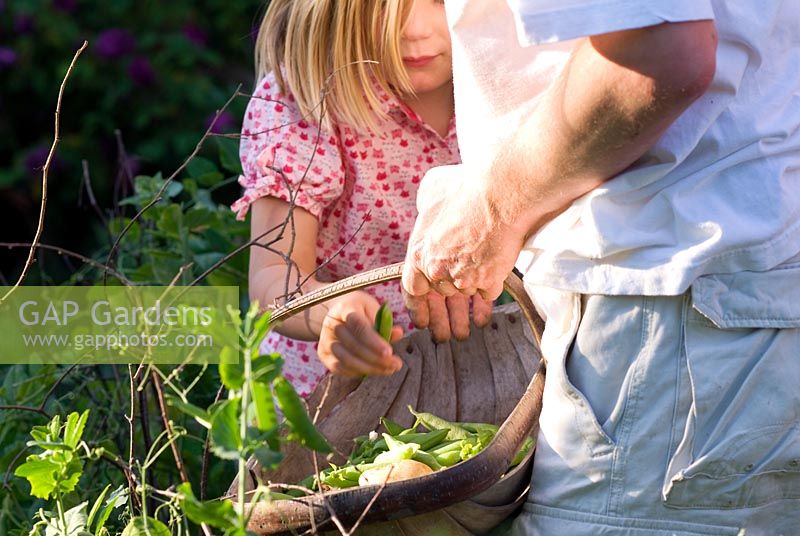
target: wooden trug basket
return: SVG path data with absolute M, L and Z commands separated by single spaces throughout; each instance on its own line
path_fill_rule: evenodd
M 528 434 L 537 437 L 545 370 L 538 348 L 543 325 L 519 279 L 514 273 L 506 279 L 505 288 L 517 302 L 496 308 L 489 326 L 480 330 L 472 328 L 469 340 L 435 345 L 427 331 L 412 332 L 394 344 L 395 353 L 404 359 L 404 367 L 392 376 L 352 379 L 328 375 L 310 396 L 307 403 L 312 415 L 319 406 L 317 426 L 337 452 L 347 455 L 353 447 L 352 438 L 375 430 L 382 415 L 406 427 L 414 423 L 407 405 L 453 421 L 494 423 L 502 425 L 492 442 L 477 456 L 434 474 L 379 486 L 362 486 L 289 500 L 257 502 L 251 515 L 249 529 L 261 535 L 339 532 L 332 522 L 331 512 L 348 529 L 361 519 L 356 535 L 450 535 L 486 534 L 522 505 L 529 489 L 533 449 L 522 463 L 506 474 L 507 467 Z M 275 322 L 329 299 L 363 287 L 400 278 L 402 262 L 350 277 L 299 298 L 272 313 Z M 262 470 L 254 460 L 248 461 L 249 476 L 245 489 L 253 491 L 257 477 L 263 482 L 296 483 L 316 471 L 312 452 L 294 443 L 285 446 L 283 463 L 274 471 Z M 238 482 L 234 480 L 225 498 L 236 497 Z M 327 460 L 317 454 L 317 468 L 327 467 Z M 329 461 L 340 465 L 346 458 L 335 454 Z

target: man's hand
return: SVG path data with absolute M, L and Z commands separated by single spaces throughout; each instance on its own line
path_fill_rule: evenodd
M 488 191 L 480 177 L 467 175 L 472 169 L 461 165 L 434 167 L 425 175 L 417 195 L 418 216 L 409 243 L 402 281 L 404 289 L 410 296 L 407 300 L 412 315 L 418 315 L 429 291 L 434 290 L 445 297 L 460 293 L 468 296 L 479 293 L 484 300 L 490 301 L 498 297 L 502 290 L 503 281 L 511 270 L 522 247 L 525 236 L 524 230 L 500 219 L 500 214 L 510 214 L 523 208 L 507 206 L 514 203 L 513 196 L 505 196 L 500 183 L 492 185 L 493 191 Z
M 379 305 L 375 298 L 364 292 L 353 292 L 333 301 L 329 310 L 323 321 L 317 350 L 320 360 L 332 373 L 355 377 L 366 375 L 388 375 L 398 371 L 403 364 L 400 358 L 392 353 L 392 346 L 378 334 L 374 327 L 374 321 Z M 394 325 L 391 340 L 395 341 L 402 337 L 402 329 Z
M 412 319 L 416 327 L 421 329 L 428 328 L 436 342 L 444 342 L 452 338 L 463 341 L 469 337 L 470 305 L 472 306 L 472 317 L 476 326 L 480 328 L 488 324 L 491 318 L 492 308 L 492 302 L 483 299 L 479 294 L 469 297 L 458 293 L 445 297 L 435 292 L 430 292 L 417 298 L 404 292 L 404 297 Z

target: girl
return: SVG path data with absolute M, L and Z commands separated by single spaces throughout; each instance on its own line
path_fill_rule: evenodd
M 232 206 L 241 220 L 251 210 L 251 236 L 258 241 L 250 250 L 250 297 L 269 307 L 299 285 L 303 293 L 364 270 L 403 260 L 416 213 L 415 198 L 420 179 L 430 167 L 460 162 L 453 115 L 451 49 L 443 2 L 434 0 L 272 0 L 262 23 L 256 45 L 257 87 L 249 104 L 242 129 L 241 148 L 243 196 Z M 412 328 L 404 307 L 399 283 L 393 282 L 331 300 L 279 325 L 265 339 L 261 350 L 280 353 L 285 359 L 284 374 L 302 396 L 310 393 L 327 369 L 344 375 L 389 374 L 400 369 L 403 363 L 371 327 L 380 302 L 387 301 L 395 314 L 395 323 Z M 452 318 L 466 319 L 470 305 L 462 298 L 431 297 L 431 316 L 444 315 L 433 335 L 449 339 L 448 307 L 454 334 L 463 337 L 464 322 L 454 322 Z M 473 303 L 475 322 L 487 323 L 491 305 L 477 300 Z M 285 221 L 292 209 L 292 220 L 281 237 L 275 230 Z M 402 336 L 402 328 L 395 326 L 393 340 Z

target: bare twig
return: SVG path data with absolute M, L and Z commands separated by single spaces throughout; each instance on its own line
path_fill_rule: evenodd
M 47 199 L 48 172 L 57 146 L 60 140 L 59 136 L 61 105 L 66 83 L 75 65 L 78 58 L 88 45 L 88 41 L 84 41 L 83 45 L 78 49 L 73 58 L 62 81 L 59 91 L 55 112 L 54 131 L 54 139 L 47 158 L 42 170 L 42 192 L 38 224 L 36 232 L 26 261 L 18 279 L 14 285 L 10 288 L 0 300 L 0 304 L 4 302 L 13 291 L 22 284 L 32 264 L 36 249 L 35 245 L 39 242 L 43 231 Z
M 62 374 L 50 388 L 40 404 L 40 408 L 43 409 L 47 402 L 50 397 L 58 386 L 78 365 L 73 363 L 69 368 L 62 373 Z
M 10 480 L 12 472 L 13 471 L 17 461 L 21 456 L 27 452 L 30 447 L 27 446 L 18 452 L 8 465 L 4 478 L 3 485 L 4 487 L 9 488 L 10 486 Z
M 52 251 L 58 254 L 75 258 L 91 266 L 106 272 L 117 278 L 123 283 L 129 287 L 135 284 L 126 278 L 123 274 L 108 266 L 95 260 L 76 252 L 65 249 L 61 247 L 42 243 L 8 242 L 0 242 L 0 247 L 15 248 L 20 247 L 31 248 L 35 248 Z
M 355 533 L 359 526 L 362 522 L 374 503 L 383 491 L 394 468 L 394 466 L 390 466 L 388 471 L 384 480 L 381 484 L 379 488 L 370 500 L 360 515 L 356 522 L 351 528 L 349 532 L 347 532 L 345 536 L 351 536 Z
M 174 430 L 167 414 L 167 410 L 160 378 L 157 374 L 152 374 L 151 379 L 156 391 L 159 406 L 162 420 L 164 427 L 167 432 L 169 437 L 174 437 Z M 170 444 L 174 459 L 181 478 L 181 482 L 188 482 L 188 476 L 182 458 L 175 441 L 172 441 Z
M 138 391 L 139 415 L 140 426 L 141 426 L 145 452 L 150 452 L 153 444 L 150 430 L 149 413 L 148 408 L 147 391 L 143 389 Z M 153 467 L 147 467 L 145 470 L 145 481 L 156 484 L 153 473 Z M 155 505 L 152 498 L 148 497 L 148 511 L 154 511 Z
M 78 364 L 73 364 L 57 379 L 46 394 L 39 406 L 37 407 L 22 405 L 0 405 L 0 410 L 19 410 L 37 413 L 49 419 L 51 418 L 50 414 L 44 410 L 44 408 L 48 400 L 57 387 L 63 380 Z
M 18 410 L 37 413 L 42 415 L 48 419 L 52 418 L 47 412 L 40 408 L 28 406 L 20 405 L 0 405 L 0 410 Z
M 92 187 L 88 161 L 84 159 L 82 161 L 82 168 L 83 172 L 79 196 L 79 207 L 81 203 L 83 190 L 85 191 L 90 205 L 101 221 L 106 232 L 110 233 L 108 221 L 98 203 L 95 197 Z
M 121 131 L 115 128 L 114 132 L 117 145 L 117 157 L 118 167 L 117 176 L 114 184 L 113 193 L 113 201 L 114 213 L 117 214 L 119 207 L 120 198 L 125 196 L 133 183 L 133 178 L 130 167 L 130 161 L 123 140 Z
M 206 438 L 204 444 L 204 448 L 202 457 L 200 489 L 200 501 L 205 500 L 207 494 L 208 480 L 208 468 L 210 457 L 210 431 L 206 433 Z M 214 403 L 220 400 L 224 392 L 225 388 L 223 384 L 221 384 L 215 396 Z
M 135 399 L 135 381 L 133 367 L 129 363 L 128 367 L 129 379 L 129 388 L 130 400 L 129 402 L 130 414 L 125 416 L 125 418 L 128 422 L 129 434 L 129 458 L 128 465 L 132 467 L 134 458 L 134 422 L 136 410 Z M 129 495 L 133 497 L 138 497 L 136 491 L 136 487 L 132 481 L 129 481 L 130 493 Z

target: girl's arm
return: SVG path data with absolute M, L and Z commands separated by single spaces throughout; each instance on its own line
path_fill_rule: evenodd
M 401 360 L 392 354 L 392 348 L 373 328 L 373 321 L 379 305 L 375 298 L 364 292 L 353 292 L 311 308 L 273 327 L 277 332 L 292 338 L 311 341 L 319 339 L 318 354 L 324 365 L 333 372 L 353 376 L 391 374 L 402 366 Z M 249 275 L 250 298 L 267 307 L 271 306 L 288 291 L 292 291 L 303 281 L 303 293 L 328 284 L 309 276 L 316 268 L 316 245 L 318 229 L 318 219 L 305 209 L 296 206 L 293 212 L 294 228 L 287 224 L 282 237 L 276 242 L 277 230 L 288 217 L 290 205 L 285 201 L 271 197 L 263 197 L 252 203 L 251 210 L 251 238 L 257 240 L 251 248 Z M 402 336 L 402 329 L 394 327 L 393 340 Z M 270 229 L 277 229 L 261 237 Z M 287 290 L 287 271 L 289 275 Z
M 280 227 L 288 217 L 290 203 L 273 197 L 263 197 L 253 202 L 251 209 L 251 239 L 257 241 L 251 247 L 249 273 L 249 292 L 251 300 L 257 300 L 262 307 L 271 307 L 288 292 L 292 291 L 316 269 L 316 244 L 318 229 L 318 220 L 310 212 L 298 207 L 293 210 L 294 230 L 290 224 L 286 226 L 282 238 L 274 242 Z M 310 341 L 318 339 L 322 322 L 329 306 L 321 304 L 289 319 L 275 327 L 276 331 L 291 338 Z M 302 287 L 304 294 L 324 285 L 312 276 Z M 283 256 L 290 253 L 290 262 Z M 262 237 L 265 231 L 276 229 Z M 287 289 L 287 271 L 289 275 Z

